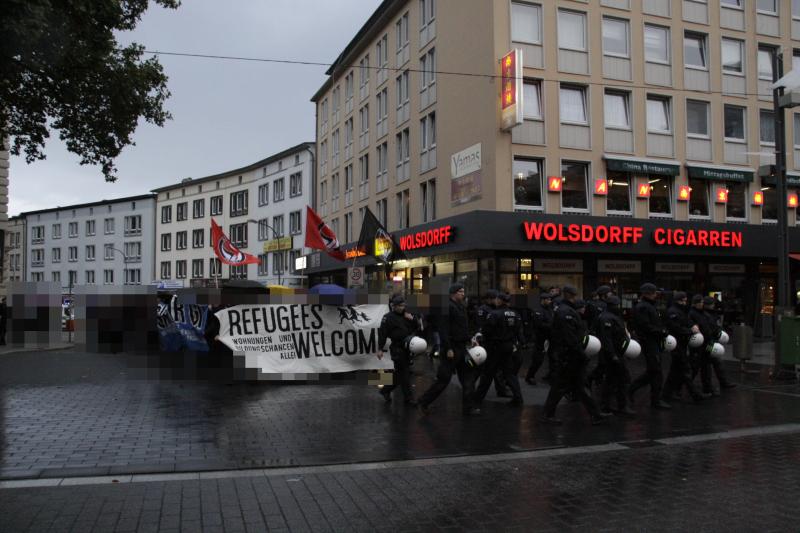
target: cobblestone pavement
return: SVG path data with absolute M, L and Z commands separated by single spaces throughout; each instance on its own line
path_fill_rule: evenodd
M 558 414 L 568 422 L 562 427 L 540 426 L 537 420 L 548 386 L 524 386 L 525 406 L 512 408 L 489 394 L 483 416 L 467 419 L 460 416 L 460 391 L 456 385 L 450 386 L 428 417 L 406 407 L 398 400 L 386 407 L 374 387 L 353 384 L 311 385 L 266 383 L 225 385 L 212 383 L 142 379 L 144 362 L 123 357 L 69 352 L 7 354 L 0 357 L 0 479 L 46 478 L 131 473 L 180 472 L 382 461 L 507 452 L 619 442 L 645 442 L 664 437 L 709 433 L 737 428 L 800 422 L 800 389 L 796 385 L 774 386 L 755 380 L 700 406 L 680 402 L 671 412 L 651 412 L 646 405 L 645 391 L 638 397 L 640 415 L 634 419 L 614 418 L 606 427 L 591 427 L 580 404 L 561 404 Z M 418 391 L 428 386 L 430 371 L 424 364 L 416 366 L 424 375 L 417 378 Z
M 779 434 L 709 440 L 688 444 L 670 443 L 649 447 L 596 447 L 566 456 L 554 455 L 521 459 L 494 457 L 434 460 L 424 465 L 345 466 L 336 471 L 306 469 L 278 475 L 261 472 L 251 476 L 181 481 L 103 483 L 75 486 L 0 489 L 0 531 L 120 531 L 229 531 L 490 531 L 644 531 L 648 532 L 703 531 L 797 531 L 800 517 L 797 495 L 800 491 L 800 433 Z

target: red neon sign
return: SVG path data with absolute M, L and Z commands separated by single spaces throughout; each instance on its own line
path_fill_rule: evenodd
M 453 236 L 453 227 L 449 225 L 414 233 L 400 237 L 399 240 L 400 249 L 404 251 L 413 250 L 448 244 L 451 240 Z
M 649 183 L 645 184 L 641 184 L 638 188 L 637 193 L 637 197 L 642 198 L 649 198 L 650 196 L 651 191 L 651 187 Z
M 505 55 L 501 60 L 502 82 L 502 97 L 501 108 L 504 110 L 516 104 L 517 102 L 517 90 L 516 67 L 517 58 L 515 50 Z
M 720 188 L 719 190 L 718 188 L 715 196 L 716 200 L 716 203 L 727 203 L 728 201 L 728 190 L 725 188 Z
M 788 195 L 787 202 L 787 206 L 790 208 L 797 208 L 798 206 L 798 195 L 795 193 L 791 193 Z
M 366 256 L 366 254 L 364 250 L 359 248 L 353 248 L 355 249 L 346 250 L 345 254 L 345 258 L 348 259 L 352 259 L 354 258 Z
M 764 195 L 762 191 L 756 191 L 753 196 L 752 205 L 757 206 L 759 206 L 763 205 L 764 199 Z
M 689 186 L 683 185 L 684 186 L 679 186 L 678 199 L 680 201 L 689 201 L 691 196 L 691 189 Z
M 594 191 L 595 195 L 603 196 L 608 194 L 608 184 L 606 179 L 595 179 L 595 184 Z
M 558 176 L 549 176 L 548 179 L 548 190 L 551 192 L 560 192 L 562 189 L 562 178 Z

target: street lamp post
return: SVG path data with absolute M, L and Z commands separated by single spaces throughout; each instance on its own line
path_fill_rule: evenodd
M 248 219 L 247 222 L 252 223 L 259 225 L 263 225 L 269 229 L 272 233 L 273 240 L 277 240 L 279 237 L 277 233 L 273 227 L 269 225 L 266 221 L 259 221 L 252 219 Z M 280 271 L 278 269 L 278 285 L 281 285 L 281 274 L 284 265 L 282 263 Z M 283 249 L 278 251 L 283 252 Z
M 127 279 L 127 259 L 128 259 L 125 253 L 117 248 L 115 247 L 110 248 L 122 255 L 123 259 L 123 285 L 126 283 Z

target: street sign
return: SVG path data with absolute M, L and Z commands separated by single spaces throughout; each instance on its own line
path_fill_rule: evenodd
M 287 250 L 291 250 L 293 246 L 292 237 L 288 236 L 275 239 L 264 242 L 263 247 L 263 253 L 282 251 Z
M 347 272 L 347 283 L 348 288 L 362 288 L 365 283 L 365 267 L 348 267 Z

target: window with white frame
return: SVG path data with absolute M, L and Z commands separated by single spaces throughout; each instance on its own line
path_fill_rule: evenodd
M 52 248 L 51 253 L 51 262 L 54 263 L 60 263 L 61 261 L 61 248 Z
M 525 79 L 523 85 L 523 115 L 524 119 L 540 120 L 544 117 L 542 115 L 541 94 L 541 82 L 537 80 Z
M 273 201 L 276 202 L 283 201 L 285 197 L 285 178 L 279 178 L 274 181 L 273 186 Z
M 670 64 L 670 44 L 669 29 L 665 27 L 646 24 L 644 32 L 645 58 L 648 62 L 663 64 Z
M 689 211 L 690 217 L 709 217 L 709 182 L 703 179 L 689 178 L 690 193 L 689 204 Z
M 86 245 L 85 251 L 85 255 L 86 261 L 95 261 L 96 252 L 95 247 L 95 245 Z
M 543 160 L 530 158 L 519 156 L 515 156 L 513 160 L 512 172 L 514 201 L 514 205 L 515 209 L 543 209 L 542 192 L 543 168 L 544 164 Z
M 70 238 L 74 238 L 78 236 L 78 223 L 76 222 L 70 222 L 68 225 L 68 235 Z M 42 237 L 43 239 L 43 234 Z
M 142 231 L 142 215 L 131 215 L 124 218 L 125 229 L 124 234 L 126 236 L 130 236 L 141 235 Z
M 94 284 L 95 282 L 95 271 L 91 270 L 89 270 L 85 272 L 85 278 L 86 284 Z
M 114 234 L 115 232 L 115 219 L 113 218 L 105 218 L 104 221 L 104 234 L 108 235 L 110 234 Z
M 44 226 L 31 226 L 31 239 L 32 244 L 39 244 L 44 242 Z
M 345 229 L 344 236 L 344 242 L 348 243 L 353 242 L 353 216 L 352 212 L 344 214 L 344 225 Z
M 204 278 L 204 263 L 203 259 L 192 259 L 192 279 Z
M 604 95 L 604 107 L 605 127 L 609 128 L 631 130 L 630 109 L 630 93 L 626 91 L 613 90 L 607 89 Z
M 237 247 L 242 248 L 247 247 L 247 230 L 248 226 L 247 223 L 243 223 L 237 224 L 230 225 L 229 230 L 229 237 L 231 242 Z
M 396 194 L 396 202 L 397 224 L 397 229 L 404 229 L 410 227 L 410 198 L 408 189 Z
M 757 11 L 760 12 L 770 14 L 777 15 L 778 11 L 778 0 L 756 0 Z
M 379 175 L 387 173 L 388 151 L 388 143 L 383 143 L 377 147 L 378 168 L 377 170 Z
M 436 220 L 436 179 L 432 179 L 420 184 L 421 200 L 421 207 L 422 223 Z
M 161 220 L 162 224 L 171 223 L 172 219 L 172 206 L 162 206 L 161 213 Z
M 745 142 L 745 132 L 746 128 L 745 117 L 745 108 L 731 105 L 724 105 L 724 130 L 725 140 L 737 142 Z
M 586 51 L 586 13 L 560 9 L 558 11 L 558 45 L 560 49 L 564 49 L 578 51 Z
M 111 269 L 104 269 L 104 284 L 109 285 L 114 283 L 114 271 Z
M 60 239 L 61 237 L 61 225 L 60 223 L 58 224 L 53 224 L 52 227 L 52 238 L 55 239 Z M 112 223 L 112 227 L 113 229 L 113 225 Z
M 165 233 L 161 234 L 161 251 L 170 251 L 171 249 L 171 233 Z
M 193 201 L 193 218 L 197 219 L 198 218 L 203 218 L 205 209 L 205 199 L 198 199 Z
M 188 202 L 181 202 L 176 205 L 176 221 L 184 221 L 188 219 Z
M 561 196 L 563 210 L 573 210 L 588 211 L 587 191 L 588 173 L 588 163 L 578 162 L 563 161 L 561 165 L 562 185 L 562 191 Z
M 31 249 L 31 262 L 32 266 L 44 266 L 44 249 Z M 70 247 L 75 249 L 75 256 L 77 261 L 77 247 Z
M 603 50 L 604 55 L 625 58 L 630 58 L 629 33 L 630 35 L 629 20 L 609 17 L 603 17 L 602 22 L 602 28 Z
M 684 65 L 691 68 L 706 70 L 708 66 L 707 63 L 707 35 L 696 32 L 686 31 L 684 34 Z
M 530 44 L 542 44 L 542 10 L 540 5 L 518 2 L 511 2 L 511 37 L 512 41 Z
M 104 260 L 108 261 L 114 259 L 114 249 L 113 244 L 104 244 Z
M 230 279 L 248 279 L 248 270 L 247 265 L 241 265 L 239 266 L 230 266 Z
M 399 18 L 395 25 L 396 35 L 396 50 L 399 51 L 409 45 L 409 14 L 407 11 L 403 16 Z
M 792 0 L 791 11 L 793 20 L 794 19 L 800 19 L 800 0 Z
M 409 102 L 409 71 L 405 69 L 396 79 L 396 106 L 398 109 L 403 107 L 407 103 Z
M 386 227 L 388 223 L 388 203 L 386 198 L 376 201 L 376 217 L 383 226 Z
M 742 4 L 743 0 L 720 0 L 721 5 L 727 7 L 740 9 L 743 7 Z
M 649 175 L 648 180 L 650 186 L 649 205 L 649 211 L 650 215 L 668 216 L 672 214 L 672 199 L 673 179 L 671 176 L 657 175 Z
M 364 87 L 368 84 L 369 80 L 370 73 L 369 60 L 369 55 L 367 55 L 359 61 L 360 82 L 360 87 Z M 326 100 L 324 104 L 327 104 Z
M 607 175 L 607 187 L 606 202 L 607 212 L 611 214 L 622 215 L 629 215 L 632 213 L 631 204 L 631 196 L 633 185 L 631 175 L 625 172 L 619 172 L 609 171 Z
M 410 154 L 410 149 L 409 145 L 410 141 L 410 130 L 407 128 L 396 134 L 396 155 L 397 167 L 400 167 L 409 162 Z
M 33 272 L 30 274 L 31 280 L 31 281 L 36 282 L 40 282 L 44 281 L 44 272 Z
M 248 212 L 248 190 L 242 190 L 230 193 L 230 216 L 232 217 L 246 215 Z
M 369 132 L 369 105 L 365 105 L 359 110 L 359 114 L 360 134 L 363 135 Z
M 686 104 L 687 122 L 687 135 L 693 137 L 710 138 L 710 133 L 709 125 L 710 121 L 710 105 L 708 102 L 693 100 L 687 100 Z
M 141 269 L 137 268 L 130 268 L 125 270 L 126 278 L 126 283 L 129 285 L 141 285 Z
M 302 173 L 295 173 L 290 175 L 290 197 L 294 197 L 298 196 L 302 194 Z
M 277 215 L 273 216 L 272 223 L 272 227 L 274 231 L 274 235 L 279 238 L 284 236 L 284 215 Z
M 167 280 L 171 278 L 171 261 L 164 261 L 160 263 L 160 279 Z
M 204 235 L 205 234 L 203 229 L 196 229 L 192 231 L 192 248 L 204 248 Z
M 775 51 L 774 47 L 764 46 L 759 46 L 757 56 L 758 76 L 759 80 L 774 81 L 773 70 L 773 62 Z
M 434 85 L 436 81 L 436 66 L 435 49 L 432 48 L 420 58 L 420 63 L 421 77 L 420 75 L 421 84 L 420 91 L 422 92 L 428 89 Z
M 187 276 L 187 260 L 177 260 L 175 263 L 176 268 L 175 271 L 175 275 L 176 279 L 185 279 Z
M 273 274 L 276 275 L 283 274 L 285 270 L 285 252 L 273 252 Z
M 297 274 L 298 270 L 296 266 L 297 259 L 299 259 L 301 255 L 301 250 L 290 250 L 288 253 L 289 257 L 288 264 L 289 272 L 292 274 Z
M 269 205 L 269 185 L 270 184 L 266 183 L 259 186 L 258 188 L 259 202 L 259 206 Z
M 96 221 L 94 220 L 88 220 L 85 222 L 85 226 L 86 236 L 94 236 L 96 233 Z
M 346 152 L 351 153 L 354 136 L 354 124 L 353 117 L 351 117 L 345 121 L 344 129 L 345 133 L 345 148 Z
M 258 265 L 257 274 L 259 276 L 265 276 L 269 275 L 268 264 L 268 253 L 260 254 L 258 256 L 259 261 Z
M 386 88 L 385 88 L 379 92 L 376 97 L 377 109 L 377 121 L 376 123 L 379 127 L 388 117 L 388 92 Z
M 77 262 L 78 258 L 78 247 L 76 246 L 70 246 L 68 249 L 68 261 L 71 262 Z
M 187 249 L 188 243 L 188 238 L 187 231 L 180 231 L 176 233 L 176 250 L 183 250 Z
M 775 116 L 773 111 L 769 109 L 762 109 L 759 111 L 760 125 L 760 143 L 766 145 L 775 145 Z
M 369 179 L 369 154 L 365 154 L 359 158 L 359 173 L 360 183 L 363 184 L 368 183 Z
M 68 272 L 68 281 L 70 286 L 73 286 L 77 284 L 77 276 L 78 272 L 75 270 L 71 270 L 69 271 Z
M 136 241 L 134 242 L 128 242 L 124 243 L 124 253 L 126 258 L 126 262 L 141 262 L 141 242 Z
M 290 213 L 289 217 L 290 223 L 290 235 L 296 235 L 301 233 L 301 211 L 297 210 L 299 211 L 294 211 Z
M 260 219 L 257 226 L 258 230 L 258 235 L 257 239 L 260 241 L 271 240 L 271 230 L 268 219 L 264 219 Z
M 215 196 L 210 198 L 210 214 L 213 216 L 218 216 L 223 214 L 223 196 L 219 195 L 220 196 Z
M 209 258 L 209 276 L 212 278 L 221 277 L 222 273 L 222 264 L 219 258 Z
M 352 71 L 345 76 L 345 101 L 346 103 L 352 100 L 354 93 L 354 72 Z
M 744 182 L 726 182 L 727 193 L 726 212 L 727 221 L 746 221 L 747 217 L 748 193 L 748 184 Z
M 725 74 L 744 74 L 744 42 L 736 39 L 722 38 L 722 69 Z
M 344 169 L 344 190 L 346 197 L 346 205 L 348 205 L 352 202 L 352 198 L 351 198 L 354 185 L 353 167 L 352 164 L 347 164 Z
M 425 28 L 432 23 L 435 19 L 435 0 L 420 0 L 420 25 L 421 29 Z
M 671 133 L 672 129 L 671 113 L 670 108 L 670 97 L 647 95 L 647 128 L 648 132 L 659 133 Z
M 61 279 L 61 272 L 59 271 L 56 271 L 52 272 L 52 282 L 56 283 L 60 283 Z
M 421 146 L 421 153 L 424 153 L 436 147 L 436 113 L 433 112 L 422 118 L 420 122 Z
M 560 88 L 559 98 L 560 116 L 560 122 L 565 123 L 588 125 L 588 116 L 586 106 L 586 87 L 562 84 Z
M 376 53 L 377 57 L 378 67 L 382 69 L 388 67 L 388 38 L 385 34 L 378 42 L 376 46 Z

